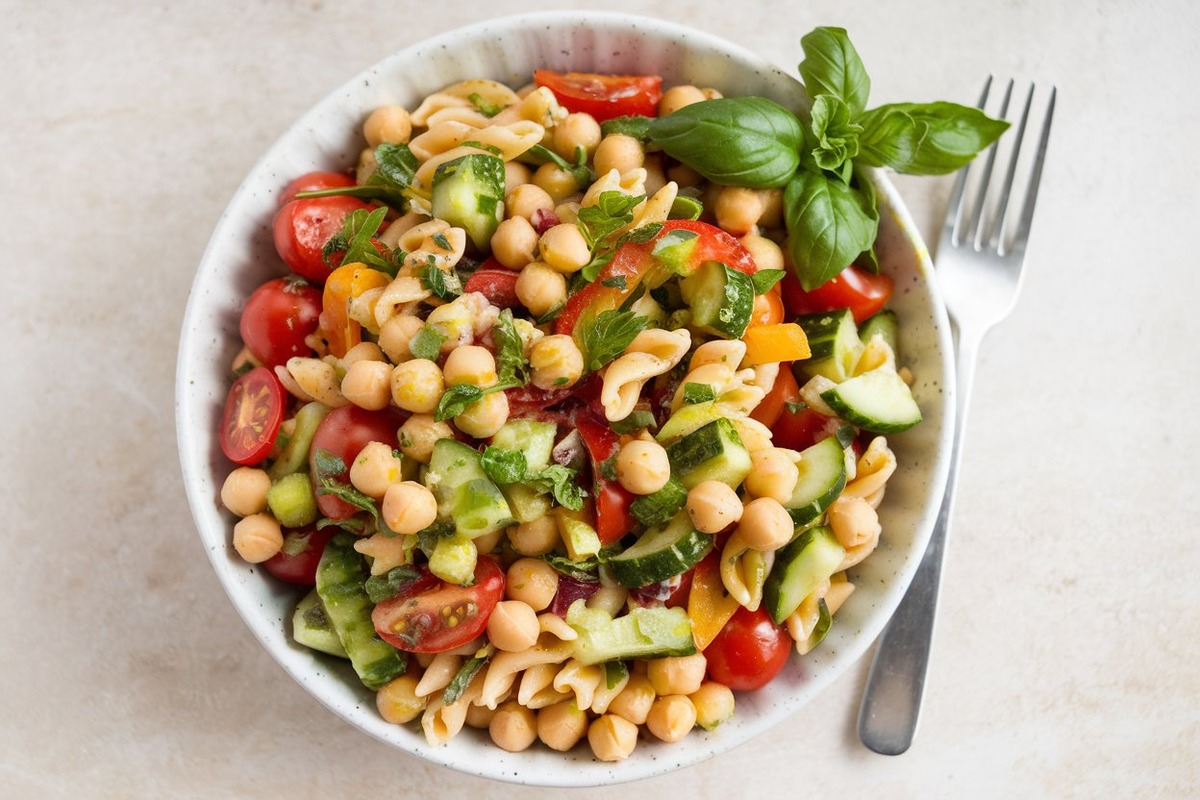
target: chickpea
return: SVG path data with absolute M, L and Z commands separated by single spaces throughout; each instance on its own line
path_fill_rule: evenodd
M 426 704 L 425 698 L 416 696 L 415 691 L 419 680 L 415 675 L 407 674 L 394 679 L 379 689 L 376 695 L 376 705 L 381 717 L 391 724 L 406 724 L 422 714 Z
M 577 148 L 582 147 L 590 157 L 602 139 L 601 127 L 594 117 L 586 113 L 571 113 L 554 127 L 552 139 L 554 150 L 567 161 L 574 162 Z
M 509 529 L 509 540 L 514 550 L 522 555 L 529 556 L 541 555 L 550 551 L 559 543 L 560 537 L 557 524 L 554 518 L 548 514 L 537 519 L 519 524 Z
M 349 472 L 350 481 L 353 486 L 368 496 L 377 499 L 383 498 L 388 488 L 401 480 L 401 460 L 394 453 L 390 445 L 381 442 L 373 441 L 364 446 L 352 463 Z
M 637 744 L 638 730 L 637 725 L 615 714 L 604 714 L 589 725 L 587 735 L 589 744 L 595 756 L 601 761 L 610 762 L 620 761 L 631 755 Z
M 396 365 L 413 357 L 409 345 L 411 341 L 424 326 L 423 322 L 416 316 L 404 314 L 391 317 L 381 327 L 378 340 L 380 347 L 390 361 Z
M 486 394 L 478 400 L 466 407 L 461 413 L 454 417 L 454 424 L 462 432 L 479 439 L 492 436 L 500 430 L 508 419 L 509 409 L 507 395 L 500 390 Z
M 437 407 L 445 388 L 443 376 L 436 363 L 427 359 L 413 359 L 399 364 L 393 369 L 391 381 L 392 397 L 397 406 L 404 410 L 416 413 L 432 413 Z
M 539 241 L 539 251 L 541 260 L 557 271 L 568 274 L 578 271 L 591 261 L 591 251 L 578 226 L 572 223 L 561 223 L 551 227 L 543 233 Z
M 281 550 L 283 543 L 283 536 L 280 524 L 270 513 L 260 512 L 246 517 L 235 524 L 233 531 L 233 546 L 240 556 L 249 563 L 261 563 L 271 558 Z
M 386 362 L 373 360 L 358 360 L 350 364 L 341 383 L 341 390 L 344 397 L 358 407 L 370 410 L 380 410 L 388 406 L 391 399 L 391 390 L 390 383 L 392 366 Z
M 707 662 L 703 653 L 699 652 L 692 655 L 659 658 L 650 660 L 647 665 L 647 677 L 658 696 L 671 695 L 688 695 L 697 691 L 702 685 L 706 670 Z
M 721 723 L 732 717 L 735 709 L 735 696 L 731 689 L 726 685 L 712 681 L 708 681 L 703 683 L 697 691 L 689 695 L 696 712 L 696 723 L 707 732 L 713 730 Z
M 555 334 L 539 339 L 530 350 L 529 359 L 532 383 L 539 388 L 547 390 L 571 386 L 578 382 L 583 372 L 583 356 L 572 336 L 564 334 Z
M 225 508 L 242 518 L 264 511 L 267 506 L 267 493 L 271 485 L 271 479 L 264 470 L 246 466 L 235 468 L 227 477 L 220 491 L 220 499 Z
M 691 104 L 705 100 L 705 96 L 701 89 L 693 85 L 677 85 L 664 91 L 658 105 L 659 116 L 664 116 Z
M 490 241 L 493 255 L 499 263 L 508 268 L 518 270 L 535 259 L 539 241 L 538 234 L 528 219 L 523 216 L 510 216 L 498 225 Z
M 577 192 L 579 188 L 574 175 L 552 163 L 545 163 L 535 171 L 531 182 L 545 191 L 555 203 L 559 202 Z
M 695 726 L 697 715 L 693 702 L 685 695 L 671 695 L 656 699 L 652 705 L 646 720 L 647 727 L 653 735 L 666 742 L 677 742 L 684 738 Z
M 488 728 L 490 736 L 496 745 L 509 752 L 520 752 L 531 746 L 537 737 L 535 713 L 513 700 L 503 704 L 495 711 Z
M 367 341 L 356 344 L 348 350 L 341 360 L 343 367 L 348 370 L 350 366 L 359 361 L 375 361 L 382 362 L 388 360 L 387 359 L 381 348 L 373 342 Z
M 734 489 L 722 482 L 714 480 L 705 480 L 688 491 L 685 507 L 694 526 L 701 532 L 714 534 L 739 521 L 743 514 L 744 508 Z
M 384 105 L 376 108 L 370 113 L 364 123 L 363 130 L 364 137 L 372 149 L 382 143 L 400 144 L 408 142 L 411 136 L 412 125 L 409 113 L 404 107 L 397 105 Z
M 566 201 L 558 204 L 554 207 L 553 212 L 560 224 L 569 224 L 573 225 L 577 224 L 579 211 L 581 207 L 581 202 L 577 199 L 570 199 Z M 578 198 L 578 195 L 573 195 L 574 198 Z
M 519 600 L 528 605 L 535 611 L 542 611 L 550 605 L 558 589 L 558 573 L 548 564 L 539 558 L 519 558 L 508 568 L 505 587 L 506 596 L 513 600 Z
M 568 752 L 586 735 L 588 727 L 588 717 L 586 712 L 578 707 L 574 700 L 566 700 L 543 708 L 537 713 L 536 725 L 538 738 L 551 749 L 560 752 Z
M 507 190 L 518 186 L 529 184 L 532 178 L 532 170 L 524 164 L 515 160 L 505 161 L 505 186 Z
M 496 364 L 493 354 L 486 348 L 476 345 L 464 345 L 455 348 L 446 357 L 443 369 L 443 378 L 446 385 L 470 384 L 483 388 L 494 385 L 497 381 Z
M 514 652 L 526 650 L 536 643 L 540 630 L 535 610 L 529 604 L 516 600 L 503 600 L 497 603 L 488 619 L 487 630 L 489 640 L 500 650 Z
M 779 245 L 770 239 L 755 233 L 749 233 L 741 238 L 740 242 L 750 254 L 759 270 L 781 270 L 785 268 L 783 252 Z
M 665 449 L 655 441 L 637 439 L 629 442 L 620 448 L 616 463 L 616 475 L 621 486 L 634 494 L 643 495 L 651 494 L 663 488 L 670 478 L 670 463 Z
M 682 188 L 688 188 L 697 187 L 704 183 L 705 179 L 700 174 L 690 167 L 682 164 L 675 164 L 667 169 L 666 174 L 668 179 L 673 181 Z
M 518 298 L 534 317 L 541 317 L 564 302 L 567 296 L 567 288 L 565 276 L 540 261 L 534 261 L 524 267 L 521 271 L 516 283 L 515 291 Z
M 643 166 L 645 154 L 642 144 L 636 139 L 628 135 L 615 133 L 604 137 L 597 147 L 593 157 L 594 168 L 597 175 L 603 175 L 614 169 L 623 174 L 633 169 Z
M 398 429 L 397 436 L 400 450 L 405 456 L 423 464 L 428 464 L 431 458 L 434 445 L 439 439 L 453 438 L 453 430 L 448 422 L 436 421 L 431 414 L 413 414 Z
M 485 555 L 494 551 L 506 534 L 502 528 L 487 534 L 476 537 L 472 540 L 478 554 Z
M 718 191 L 713 210 L 720 227 L 736 236 L 740 236 L 754 231 L 766 208 L 766 204 L 763 198 L 756 190 L 742 187 L 723 187 Z
M 745 505 L 742 516 L 735 534 L 740 536 L 745 544 L 751 548 L 763 552 L 776 550 L 789 542 L 794 533 L 794 524 L 786 509 L 777 501 L 768 497 L 762 497 L 751 501 Z
M 799 479 L 799 469 L 789 452 L 779 448 L 772 447 L 751 453 L 752 468 L 745 481 L 745 487 L 753 496 L 772 498 L 781 504 L 787 502 L 791 497 Z
M 645 723 L 647 716 L 656 696 L 653 687 L 648 678 L 644 675 L 632 673 L 625 687 L 609 705 L 608 709 L 609 713 L 618 715 L 633 724 L 638 725 Z
M 555 201 L 545 190 L 533 183 L 527 183 L 510 188 L 506 195 L 506 210 L 509 218 L 520 217 L 530 220 L 534 213 L 540 210 L 544 211 L 553 209 Z
M 437 501 L 431 491 L 423 485 L 414 481 L 406 481 L 390 485 L 384 494 L 381 510 L 382 517 L 388 528 L 398 534 L 414 534 L 430 526 L 437 518 Z
M 496 710 L 490 709 L 485 705 L 481 705 L 469 704 L 467 710 L 464 722 L 467 726 L 478 729 L 487 729 L 490 725 Z

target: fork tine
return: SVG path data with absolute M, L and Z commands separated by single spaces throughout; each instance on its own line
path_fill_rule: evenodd
M 1017 254 L 1023 253 L 1028 240 L 1049 139 L 1056 98 L 1056 87 L 1052 86 L 1044 120 L 1032 169 L 1011 251 Z
M 964 204 L 963 200 L 965 188 L 970 169 L 970 164 L 960 169 L 950 200 L 950 207 L 954 210 L 953 219 L 949 226 L 949 231 L 951 244 L 957 247 L 960 243 L 960 236 L 962 228 Z M 976 107 L 981 110 L 985 107 L 993 78 L 990 74 L 986 80 Z
M 988 149 L 982 175 L 976 195 L 976 200 L 972 214 L 969 229 L 973 229 L 972 238 L 972 243 L 975 250 L 980 250 L 985 239 L 984 233 L 985 225 L 985 205 L 996 158 L 997 148 L 995 141 Z M 998 114 L 1001 119 L 1006 118 L 1014 84 L 1013 80 L 1009 78 Z
M 1036 85 L 1031 84 L 1026 99 L 1010 156 L 1004 184 L 1002 190 L 997 213 L 994 224 L 995 228 L 988 239 L 988 243 L 994 243 L 999 254 L 1004 254 L 1006 247 L 1008 224 L 1006 219 L 1016 168 L 1020 153 L 1028 120 L 1029 113 Z

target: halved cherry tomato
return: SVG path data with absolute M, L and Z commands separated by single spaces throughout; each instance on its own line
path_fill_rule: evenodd
M 776 625 L 764 609 L 750 611 L 740 606 L 704 651 L 707 662 L 707 671 L 710 678 L 734 690 L 743 691 L 758 689 L 770 682 L 786 663 L 792 647 L 791 639 L 786 632 Z
M 272 371 L 265 367 L 257 367 L 239 377 L 232 385 L 227 396 L 220 427 L 220 444 L 223 452 L 231 461 L 243 465 L 254 465 L 264 460 L 273 448 L 284 415 L 285 399 L 283 387 Z
M 505 574 L 494 559 L 482 555 L 476 563 L 473 585 L 464 587 L 438 580 L 430 581 L 423 576 L 430 575 L 427 567 L 420 567 L 424 575 L 396 596 L 378 603 L 372 613 L 372 621 L 379 636 L 397 648 L 408 652 L 435 653 L 453 649 L 469 642 L 482 633 L 492 612 L 505 591 Z
M 751 418 L 770 428 L 774 426 L 788 404 L 796 404 L 800 402 L 799 386 L 791 367 L 791 363 L 781 363 L 778 375 L 772 388 L 763 399 L 750 413 Z
M 313 352 L 306 342 L 305 338 L 316 331 L 321 310 L 321 291 L 303 281 L 287 278 L 269 280 L 253 292 L 247 302 L 240 319 L 239 330 L 246 347 L 263 364 L 270 367 L 284 364 L 292 356 L 309 356 Z
M 495 259 L 488 257 L 467 280 L 463 289 L 465 293 L 476 292 L 482 293 L 492 305 L 502 309 L 519 307 L 521 304 L 516 293 L 516 285 L 520 272 L 508 269 L 502 266 Z
M 372 441 L 379 441 L 394 447 L 398 446 L 397 431 L 406 416 L 393 409 L 370 411 L 351 405 L 332 409 L 319 424 L 313 438 L 309 457 L 310 475 L 319 509 L 325 516 L 335 520 L 346 519 L 361 510 L 331 494 L 322 493 L 322 481 L 329 478 L 342 485 L 349 484 L 349 469 L 363 448 Z M 337 457 L 345 467 L 342 471 L 329 470 L 321 453 Z
M 611 75 L 573 72 L 561 73 L 545 70 L 534 70 L 534 78 L 536 85 L 548 87 L 555 95 L 560 103 L 570 111 L 588 113 L 600 122 L 616 117 L 628 115 L 656 116 L 658 104 L 662 96 L 662 78 L 658 76 L 632 75 Z
M 789 271 L 781 282 L 782 298 L 786 310 L 792 314 L 808 314 L 847 308 L 851 310 L 856 323 L 861 323 L 883 308 L 893 291 L 893 280 L 885 274 L 875 275 L 854 265 L 850 265 L 834 278 L 812 291 L 804 291 L 795 275 Z
M 784 308 L 778 283 L 776 286 L 764 293 L 755 296 L 749 324 L 750 326 L 780 324 L 784 319 Z
M 786 404 L 772 427 L 772 441 L 775 446 L 800 451 L 805 449 L 835 432 L 839 424 L 833 418 L 825 416 L 799 403 Z
M 350 302 L 368 290 L 386 287 L 391 279 L 384 273 L 358 262 L 341 265 L 330 273 L 323 289 L 321 327 L 331 354 L 340 358 L 352 347 L 361 342 L 361 325 L 349 316 Z
M 279 553 L 264 562 L 266 570 L 277 578 L 290 583 L 307 586 L 315 585 L 316 570 L 327 543 L 333 534 L 335 528 L 329 527 L 322 529 L 312 526 L 307 528 L 288 531 L 284 538 L 283 546 Z
M 322 251 L 327 242 L 341 230 L 345 216 L 354 210 L 370 210 L 371 206 L 353 197 L 341 196 L 323 197 L 291 200 L 280 208 L 274 219 L 273 226 L 274 241 L 277 252 L 290 269 L 317 285 L 323 285 L 331 272 L 331 267 L 323 260 Z
M 593 419 L 585 412 L 576 417 L 576 425 L 591 461 L 594 483 L 593 496 L 595 500 L 596 530 L 602 544 L 607 545 L 619 540 L 633 528 L 633 518 L 629 508 L 635 497 L 616 481 L 607 479 L 602 473 L 601 465 L 616 454 L 619 448 L 619 436 L 605 424 Z
M 294 199 L 296 195 L 301 192 L 316 191 L 354 186 L 355 182 L 354 177 L 346 173 L 326 171 L 317 171 L 304 174 L 294 179 L 286 185 L 280 194 L 279 204 L 282 205 Z

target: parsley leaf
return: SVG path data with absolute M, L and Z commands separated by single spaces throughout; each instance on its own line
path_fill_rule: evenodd
M 529 364 L 524 351 L 524 343 L 517 330 L 511 309 L 505 309 L 500 312 L 492 329 L 492 336 L 496 349 L 497 376 L 500 383 L 516 383 L 523 386 L 529 380 Z
M 489 445 L 484 450 L 481 456 L 481 467 L 488 478 L 498 485 L 508 485 L 518 483 L 527 480 L 529 471 L 527 460 L 522 451 Z
M 419 193 L 411 186 L 419 161 L 406 144 L 381 143 L 374 151 L 376 165 L 375 169 L 363 184 L 297 193 L 298 198 L 333 196 L 349 196 L 361 199 L 381 202 L 401 212 L 408 210 L 410 198 Z
M 486 388 L 482 388 L 466 383 L 453 385 L 447 388 L 440 399 L 434 414 L 436 421 L 443 421 L 459 415 L 469 406 L 487 394 L 514 388 L 519 385 L 513 382 L 500 382 Z
M 352 211 L 344 218 L 341 230 L 327 241 L 322 250 L 322 257 L 325 263 L 332 268 L 334 254 L 343 253 L 340 263 L 345 264 L 359 262 L 392 276 L 397 273 L 398 265 L 390 259 L 380 254 L 373 239 L 386 217 L 387 208 L 379 207 L 370 212 L 360 209 Z
M 446 270 L 441 269 L 434 263 L 421 266 L 414 271 L 416 275 L 420 279 L 422 286 L 441 299 L 446 300 L 451 300 L 461 295 L 463 291 L 462 281 L 453 267 Z M 442 234 L 438 234 L 433 237 L 435 241 Z M 451 249 L 447 242 L 446 250 Z
M 592 325 L 583 330 L 581 338 L 585 370 L 590 371 L 598 370 L 619 356 L 625 350 L 638 334 L 647 328 L 650 320 L 631 311 L 607 310 L 599 314 Z
M 550 464 L 537 475 L 536 482 L 543 485 L 548 485 L 549 490 L 558 504 L 571 510 L 582 510 L 586 495 L 585 490 L 576 483 L 576 470 L 557 464 Z
M 614 190 L 601 192 L 595 204 L 579 208 L 577 225 L 589 247 L 593 249 L 614 233 L 630 223 L 633 219 L 633 209 L 645 199 L 645 195 L 630 195 Z
M 760 270 L 750 276 L 753 284 L 755 294 L 758 295 L 764 294 L 771 290 L 785 275 L 785 270 L 768 269 Z

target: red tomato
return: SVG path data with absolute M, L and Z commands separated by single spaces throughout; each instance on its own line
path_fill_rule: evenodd
M 317 285 L 323 285 L 332 268 L 323 260 L 322 251 L 326 243 L 341 230 L 345 216 L 355 210 L 370 210 L 371 206 L 353 197 L 341 196 L 323 197 L 291 200 L 279 209 L 274 219 L 273 231 L 276 250 L 290 269 Z
M 704 651 L 707 662 L 707 671 L 710 678 L 735 690 L 744 691 L 758 689 L 770 682 L 786 663 L 792 647 L 791 640 L 787 633 L 773 622 L 765 610 L 750 611 L 740 606 Z
M 371 411 L 348 405 L 331 410 L 320 423 L 314 435 L 309 457 L 310 473 L 319 510 L 327 517 L 336 520 L 346 519 L 361 510 L 335 496 L 321 493 L 322 479 L 331 478 L 339 483 L 349 485 L 349 468 L 362 449 L 371 441 L 379 441 L 394 447 L 398 446 L 397 431 L 405 417 L 396 410 Z M 318 454 L 322 451 L 341 459 L 345 467 L 340 473 L 320 468 Z
M 317 171 L 304 174 L 294 179 L 286 185 L 280 195 L 279 200 L 280 206 L 294 199 L 295 195 L 301 192 L 318 191 L 337 188 L 344 188 L 356 185 L 353 177 L 345 173 L 325 171 Z
M 231 461 L 243 465 L 254 465 L 264 460 L 273 448 L 284 415 L 285 399 L 283 387 L 272 371 L 265 367 L 257 367 L 239 377 L 232 385 L 227 396 L 219 431 L 220 444 L 223 452 Z
M 662 78 L 658 76 L 626 75 L 608 75 L 576 72 L 560 73 L 544 70 L 534 70 L 534 79 L 537 85 L 549 88 L 555 95 L 561 104 L 570 111 L 588 113 L 600 122 L 616 117 L 628 115 L 657 116 L 657 107 L 662 95 L 661 87 Z
M 847 308 L 851 309 L 855 320 L 859 324 L 883 308 L 893 291 L 893 280 L 887 275 L 875 275 L 854 265 L 850 265 L 834 278 L 812 291 L 805 291 L 793 273 L 789 272 L 782 281 L 782 296 L 784 305 L 790 314 L 807 314 Z
M 275 577 L 287 582 L 307 586 L 314 586 L 317 567 L 326 545 L 335 530 L 331 526 L 320 530 L 314 526 L 287 532 L 281 551 L 264 563 L 265 568 Z
M 596 531 L 602 544 L 607 545 L 619 540 L 633 528 L 633 519 L 629 508 L 635 497 L 616 481 L 605 478 L 601 473 L 601 465 L 617 453 L 619 446 L 619 437 L 607 425 L 597 421 L 585 414 L 579 414 L 576 420 L 576 425 L 589 455 L 594 479 L 593 495 L 595 499 Z
M 483 294 L 491 304 L 500 308 L 512 308 L 522 306 L 516 294 L 516 284 L 520 273 L 506 268 L 490 257 L 469 277 L 464 286 L 464 292 L 478 292 Z
M 435 653 L 453 649 L 469 642 L 482 633 L 492 612 L 505 591 L 505 574 L 493 558 L 482 556 L 477 560 L 473 585 L 466 587 L 435 580 L 419 579 L 399 594 L 376 605 L 372 613 L 372 621 L 379 636 L 397 648 L 408 652 Z
M 778 375 L 772 388 L 763 399 L 751 412 L 751 418 L 770 428 L 774 426 L 788 404 L 794 405 L 800 402 L 799 386 L 789 362 L 781 364 Z
M 240 334 L 246 346 L 258 361 L 269 367 L 285 364 L 292 356 L 311 356 L 313 352 L 304 339 L 316 331 L 322 306 L 321 291 L 303 282 L 286 278 L 281 278 L 266 282 L 252 293 L 242 313 L 240 324 Z

